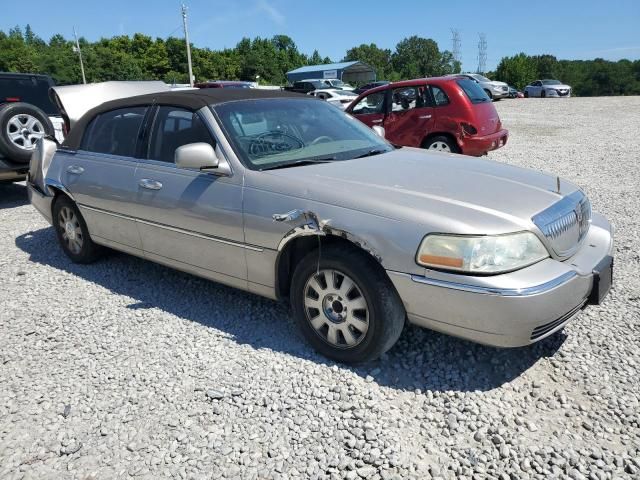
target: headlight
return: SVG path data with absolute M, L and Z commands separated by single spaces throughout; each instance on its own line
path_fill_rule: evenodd
M 426 267 L 458 271 L 467 273 L 490 274 L 502 273 L 519 269 L 537 262 L 549 256 L 548 252 L 536 235 L 530 232 L 521 232 L 512 234 L 489 236 L 458 236 L 439 234 L 430 234 L 424 238 L 417 253 L 416 263 Z

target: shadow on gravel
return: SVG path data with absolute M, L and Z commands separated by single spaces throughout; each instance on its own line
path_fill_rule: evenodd
M 62 252 L 58 245 L 52 227 L 22 234 L 16 240 L 16 246 L 31 256 L 29 260 L 73 274 L 107 289 L 115 294 L 127 296 L 134 300 L 126 307 L 132 310 L 159 309 L 185 319 L 211 327 L 231 335 L 236 342 L 249 345 L 256 349 L 267 348 L 326 365 L 334 364 L 315 353 L 304 343 L 291 319 L 286 305 L 170 269 L 129 255 L 113 252 L 104 259 L 92 265 L 74 265 Z M 552 356 L 564 342 L 564 334 L 557 334 L 530 347 L 515 349 L 499 349 L 483 346 L 419 328 L 408 326 L 397 344 L 382 359 L 367 365 L 347 368 L 364 378 L 370 375 L 379 385 L 405 390 L 470 392 L 491 390 L 516 378 L 542 358 Z
M 0 209 L 13 208 L 25 205 L 29 202 L 27 192 L 26 185 L 19 183 L 12 183 L 0 182 Z

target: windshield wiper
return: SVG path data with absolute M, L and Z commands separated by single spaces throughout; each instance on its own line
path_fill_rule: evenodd
M 325 158 L 307 159 L 295 161 L 293 162 L 281 164 L 269 167 L 261 168 L 260 171 L 288 168 L 291 167 L 302 166 L 306 165 L 328 163 L 337 159 L 334 157 L 327 157 Z
M 376 155 L 384 153 L 388 152 L 386 151 L 388 150 L 380 149 L 373 149 L 363 154 L 359 155 L 353 158 L 362 158 Z

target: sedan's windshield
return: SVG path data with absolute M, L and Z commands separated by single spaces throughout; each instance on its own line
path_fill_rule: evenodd
M 557 80 L 542 80 L 542 84 L 545 85 L 561 85 L 561 82 Z
M 333 161 L 353 159 L 373 152 L 380 153 L 392 150 L 392 146 L 359 121 L 326 102 L 309 99 L 292 99 L 278 98 L 230 102 L 212 107 L 220 120 L 234 149 L 241 160 L 248 168 L 260 170 L 288 166 L 300 166 L 312 163 L 300 161 Z

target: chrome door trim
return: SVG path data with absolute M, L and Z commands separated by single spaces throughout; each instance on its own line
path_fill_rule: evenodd
M 524 288 L 507 288 L 485 287 L 435 279 L 418 275 L 409 275 L 396 272 L 392 272 L 402 275 L 410 276 L 411 280 L 417 283 L 463 291 L 471 293 L 489 295 L 513 297 L 536 295 L 553 289 L 565 283 L 578 275 L 576 271 L 569 271 L 549 281 L 542 284 Z
M 262 252 L 265 250 L 261 247 L 240 243 L 221 238 L 200 233 L 189 230 L 182 229 L 155 222 L 152 222 L 135 217 L 116 213 L 111 211 L 89 206 L 82 204 L 77 204 L 81 208 L 100 213 L 134 221 L 140 223 L 191 236 L 219 243 L 237 247 L 257 252 Z

